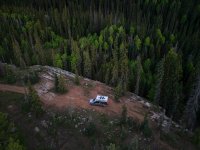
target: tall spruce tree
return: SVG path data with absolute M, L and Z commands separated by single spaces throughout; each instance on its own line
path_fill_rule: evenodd
M 136 81 L 135 92 L 138 96 L 139 93 L 140 85 L 141 73 L 142 69 L 141 58 L 139 55 L 137 58 L 137 72 Z
M 193 88 L 190 95 L 189 100 L 187 102 L 185 113 L 186 120 L 187 126 L 190 130 L 193 130 L 197 122 L 197 118 L 198 118 L 197 114 L 199 113 L 200 107 L 200 69 L 198 64 L 197 68 L 198 66 L 197 70 L 196 75 L 197 76 L 193 86 Z
M 173 117 L 174 114 L 178 103 L 181 97 L 182 87 L 181 83 L 182 73 L 182 67 L 181 63 L 180 58 L 176 52 L 175 53 L 174 49 L 171 49 L 168 53 L 165 59 L 163 68 L 164 70 L 164 72 L 163 77 L 161 82 L 160 101 L 160 105 L 164 107 L 166 110 L 166 115 L 170 117 Z
M 155 104 L 159 105 L 160 99 L 161 86 L 162 80 L 163 82 L 164 68 L 163 70 L 164 62 L 164 58 L 158 63 L 157 68 L 156 79 L 156 83 L 155 87 L 156 85 L 155 89 L 154 102 Z
M 198 80 L 195 84 L 196 84 L 192 92 L 191 96 L 188 101 L 187 103 L 186 110 L 187 124 L 188 128 L 192 130 L 193 129 L 194 129 L 197 119 L 197 114 L 199 110 L 200 100 L 200 77 L 199 75 Z
M 17 64 L 22 68 L 24 68 L 26 65 L 24 60 L 22 56 L 22 53 L 18 42 L 16 42 L 18 41 L 14 39 L 12 44 L 13 44 L 14 55 L 15 57 L 16 64 Z
M 91 78 L 92 66 L 91 60 L 90 57 L 88 49 L 87 51 L 85 51 L 83 52 L 84 60 L 84 75 L 87 77 Z

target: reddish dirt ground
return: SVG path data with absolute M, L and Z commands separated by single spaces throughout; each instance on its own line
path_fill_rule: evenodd
M 72 108 L 78 108 L 91 109 L 94 111 L 105 113 L 109 115 L 120 115 L 122 110 L 122 106 L 124 105 L 127 107 L 128 115 L 129 116 L 139 121 L 143 121 L 144 115 L 148 110 L 144 108 L 143 104 L 137 101 L 136 100 L 133 96 L 129 96 L 127 95 L 121 98 L 119 102 L 115 102 L 113 99 L 113 92 L 112 88 L 109 87 L 102 83 L 95 81 L 85 79 L 81 79 L 81 85 L 78 86 L 73 84 L 72 79 L 66 78 L 67 82 L 67 84 L 68 92 L 64 94 L 58 94 L 54 93 L 52 89 L 53 87 L 53 80 L 49 79 L 52 77 L 48 77 L 48 74 L 42 75 L 41 76 L 41 81 L 37 84 L 34 86 L 38 93 L 43 103 L 47 106 L 55 107 L 61 110 L 64 109 L 71 107 Z M 89 103 L 89 99 L 94 98 L 98 95 L 105 95 L 109 96 L 109 99 L 108 106 L 103 107 L 95 106 L 91 106 Z M 0 90 L 3 91 L 7 91 L 21 93 L 25 93 L 25 88 L 23 87 L 10 85 L 0 84 Z

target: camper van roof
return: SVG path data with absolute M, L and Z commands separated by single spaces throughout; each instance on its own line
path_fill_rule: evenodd
M 96 100 L 98 100 L 106 102 L 108 101 L 108 96 L 97 95 Z

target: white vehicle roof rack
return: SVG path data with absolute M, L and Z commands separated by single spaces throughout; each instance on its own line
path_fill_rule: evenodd
M 98 100 L 104 102 L 108 102 L 108 96 L 97 95 L 96 100 Z

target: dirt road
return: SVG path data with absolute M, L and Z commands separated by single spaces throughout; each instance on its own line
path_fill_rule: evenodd
M 19 93 L 24 94 L 25 92 L 25 88 L 23 87 L 13 85 L 1 84 L 0 85 L 0 91 L 6 91 Z
M 34 86 L 40 97 L 42 102 L 47 106 L 55 107 L 61 110 L 69 107 L 74 108 L 78 108 L 91 109 L 94 111 L 102 112 L 107 114 L 110 115 L 120 115 L 122 110 L 122 106 L 125 105 L 127 108 L 128 116 L 130 116 L 134 118 L 139 121 L 142 121 L 147 110 L 148 109 L 144 108 L 143 104 L 137 101 L 132 97 L 129 95 L 122 97 L 118 103 L 113 100 L 113 92 L 112 88 L 109 87 L 102 83 L 95 81 L 82 79 L 81 81 L 81 85 L 78 86 L 73 84 L 72 80 L 68 78 L 66 78 L 67 82 L 66 86 L 67 86 L 68 91 L 66 94 L 62 94 L 62 95 L 54 93 L 52 89 L 54 84 L 53 81 L 42 77 L 40 82 Z M 109 102 L 108 106 L 102 107 L 95 106 L 91 106 L 89 103 L 89 99 L 97 97 L 95 96 L 97 95 L 105 95 L 109 96 Z M 0 84 L 0 91 L 7 91 L 21 93 L 25 93 L 25 89 L 24 87 L 16 86 L 12 85 Z

